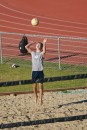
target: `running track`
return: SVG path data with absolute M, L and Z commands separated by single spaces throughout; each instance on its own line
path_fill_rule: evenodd
M 66 36 L 71 37 L 69 36 L 76 37 L 86 37 L 87 39 L 87 19 L 86 15 L 87 9 L 86 4 L 87 6 L 87 0 L 66 0 L 68 1 L 62 0 L 36 0 L 0 0 L 0 31 L 11 32 L 27 34 L 37 34 L 55 36 Z M 87 41 L 83 41 L 77 40 L 79 41 L 62 39 L 60 40 L 61 56 L 61 62 L 75 64 L 87 64 Z M 3 36 L 2 40 L 3 44 L 3 55 L 8 56 L 15 57 L 13 56 L 19 57 L 20 52 L 19 52 L 18 48 L 18 44 L 21 38 L 22 37 L 10 35 L 1 35 Z M 55 39 L 50 39 L 48 40 L 47 49 L 46 60 L 49 61 L 58 62 L 58 41 Z M 38 17 L 38 18 L 40 22 L 39 26 L 35 27 L 31 26 L 31 22 L 30 22 L 33 17 Z M 29 40 L 34 40 L 34 38 L 37 42 L 38 40 L 42 40 L 42 38 L 37 38 L 29 37 Z M 20 56 L 23 58 L 31 58 L 27 56 L 24 57 Z

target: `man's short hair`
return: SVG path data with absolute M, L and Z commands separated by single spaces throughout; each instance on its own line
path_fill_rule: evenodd
M 41 51 L 43 47 L 43 43 L 39 42 L 38 42 L 40 45 L 40 49 Z

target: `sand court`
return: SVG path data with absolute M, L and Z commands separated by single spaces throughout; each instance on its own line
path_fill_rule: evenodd
M 40 103 L 39 98 L 36 106 L 35 103 L 34 94 L 25 94 L 14 96 L 13 95 L 7 96 L 1 96 L 0 99 L 0 122 L 1 126 L 0 127 L 4 128 L 6 130 L 12 129 L 13 130 L 36 130 L 52 130 L 50 129 L 57 130 L 64 130 L 68 129 L 75 130 L 86 130 L 87 126 L 87 91 L 86 89 L 84 90 L 70 90 L 66 92 L 45 92 L 44 95 L 43 100 L 43 104 L 41 107 Z M 13 123 L 14 123 L 16 127 L 12 127 Z M 29 125 L 28 127 L 30 121 L 31 123 L 30 127 Z M 75 115 L 75 118 L 71 118 L 74 117 Z M 21 126 L 20 124 L 21 122 Z M 10 129 L 9 127 L 10 125 Z

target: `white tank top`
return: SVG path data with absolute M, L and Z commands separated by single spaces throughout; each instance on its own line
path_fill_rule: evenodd
M 43 56 L 42 52 L 33 52 L 31 53 L 32 57 L 32 71 L 43 71 Z

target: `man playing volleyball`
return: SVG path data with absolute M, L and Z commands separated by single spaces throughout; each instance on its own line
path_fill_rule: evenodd
M 28 43 L 25 47 L 30 54 L 31 54 L 32 58 L 32 75 L 33 89 L 35 94 L 36 104 L 37 102 L 38 97 L 37 92 L 37 81 L 39 84 L 40 98 L 40 102 L 42 106 L 43 102 L 43 99 L 42 101 L 43 93 L 43 84 L 44 78 L 43 67 L 43 63 L 44 55 L 46 52 L 46 43 L 47 39 L 44 39 L 42 43 L 40 42 L 36 43 L 36 51 L 35 52 L 31 50 L 31 45 L 35 44 L 35 42 Z

